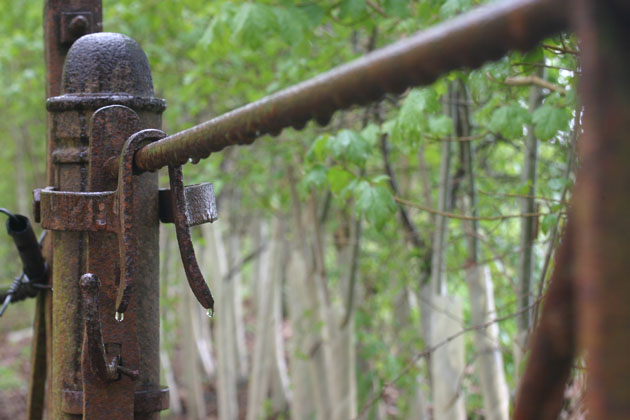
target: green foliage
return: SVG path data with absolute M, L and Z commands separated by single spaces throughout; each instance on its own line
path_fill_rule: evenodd
M 357 210 L 366 215 L 368 221 L 375 224 L 377 228 L 382 227 L 385 222 L 393 215 L 396 210 L 396 205 L 390 192 L 385 186 L 378 184 L 374 185 L 364 180 L 358 183 L 355 192 Z
M 534 112 L 532 118 L 535 125 L 535 135 L 542 140 L 548 140 L 552 138 L 560 131 L 566 131 L 568 128 L 568 124 L 571 116 L 565 109 L 561 109 L 552 105 L 544 104 Z
M 495 110 L 490 120 L 489 129 L 495 133 L 499 133 L 508 138 L 512 139 L 522 137 L 524 126 L 530 122 L 531 118 L 529 112 L 516 102 L 502 107 Z

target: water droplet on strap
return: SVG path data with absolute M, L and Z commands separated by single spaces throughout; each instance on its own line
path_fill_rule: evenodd
M 206 313 L 209 318 L 213 318 L 214 314 L 214 309 L 210 308 L 209 310 L 208 308 Z
M 124 313 L 115 312 L 115 318 L 117 322 L 122 322 L 124 319 Z

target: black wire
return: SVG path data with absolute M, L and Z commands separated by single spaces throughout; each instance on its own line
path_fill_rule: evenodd
M 8 306 L 11 302 L 17 302 L 23 300 L 31 295 L 24 289 L 28 286 L 35 289 L 50 289 L 50 285 L 39 285 L 31 283 L 23 271 L 20 276 L 16 277 L 6 293 L 0 293 L 0 301 L 2 304 L 0 307 L 0 318 L 2 316 Z M 15 215 L 5 208 L 0 208 L 0 212 L 8 216 L 11 221 L 19 221 L 16 215 Z M 41 247 L 47 231 L 43 231 L 39 239 L 39 243 Z

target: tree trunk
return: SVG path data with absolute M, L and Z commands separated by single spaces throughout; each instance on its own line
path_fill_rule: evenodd
M 318 368 L 318 361 L 312 357 L 312 352 L 319 339 L 313 316 L 312 308 L 306 283 L 309 281 L 307 273 L 307 264 L 302 254 L 296 250 L 292 248 L 287 266 L 287 304 L 292 332 L 292 336 L 289 342 L 290 371 L 292 382 L 291 417 L 297 419 L 309 419 L 320 418 L 319 413 L 326 413 L 328 401 L 325 384 L 322 384 L 322 377 L 317 375 L 317 370 L 322 370 L 321 374 L 325 374 L 322 368 Z M 312 375 L 314 371 L 316 375 Z
M 502 355 L 499 344 L 499 327 L 494 323 L 485 328 L 475 330 L 474 339 L 477 354 L 475 360 L 476 370 L 479 377 L 484 405 L 485 420 L 509 420 L 509 394 L 505 377 Z M 466 272 L 466 279 L 469 291 L 471 319 L 474 326 L 484 325 L 496 317 L 495 310 L 492 280 L 487 269 L 479 264 L 479 229 L 477 220 L 471 220 L 464 223 L 467 239 L 469 257 Z M 462 166 L 465 172 L 467 180 L 467 199 L 463 200 L 466 208 L 464 212 L 477 218 L 477 202 L 474 166 L 474 150 L 470 141 L 460 142 Z M 465 85 L 460 85 L 454 120 L 454 126 L 457 137 L 467 137 L 471 135 L 468 101 L 468 97 Z
M 465 367 L 464 352 L 465 341 L 463 335 L 450 339 L 461 331 L 462 306 L 460 300 L 449 295 L 442 296 L 434 295 L 432 300 L 433 308 L 432 318 L 431 341 L 433 346 L 438 346 L 431 356 L 431 370 L 433 394 L 433 411 L 435 420 L 466 420 L 466 415 L 463 394 L 463 380 Z
M 261 255 L 259 267 L 260 271 L 256 279 L 258 293 L 256 297 L 257 301 L 256 330 L 256 336 L 250 380 L 248 391 L 248 401 L 247 420 L 254 420 L 263 419 L 265 414 L 265 400 L 271 387 L 272 380 L 277 369 L 275 365 L 277 361 L 275 351 L 276 345 L 277 329 L 280 325 L 280 320 L 275 319 L 282 314 L 276 310 L 276 301 L 280 296 L 279 292 L 281 287 L 281 264 L 280 257 L 281 253 L 280 222 L 275 221 L 273 231 L 273 237 L 269 239 L 271 243 Z
M 340 227 L 336 236 L 337 264 L 341 271 L 339 285 L 340 298 L 341 303 L 340 307 L 330 309 L 332 321 L 332 349 L 331 353 L 333 357 L 330 375 L 332 380 L 331 385 L 332 393 L 335 397 L 331 419 L 336 420 L 343 420 L 355 418 L 357 414 L 356 354 L 354 343 L 354 304 L 361 235 L 361 219 L 346 216 L 344 225 Z
M 231 234 L 228 241 L 229 243 L 228 257 L 230 270 L 230 275 L 228 281 L 230 284 L 231 298 L 233 302 L 233 319 L 234 324 L 233 339 L 235 342 L 236 357 L 239 380 L 243 381 L 247 379 L 249 370 L 248 363 L 243 314 L 242 295 L 242 271 L 239 269 L 231 270 L 238 264 L 240 264 L 242 253 L 240 248 L 241 242 L 236 229 L 239 222 L 237 219 L 231 225 Z M 238 205 L 237 202 L 232 202 L 232 206 Z
M 216 314 L 214 318 L 215 326 L 214 330 L 217 356 L 217 383 L 216 383 L 219 420 L 234 420 L 238 419 L 237 380 L 238 375 L 234 334 L 234 316 L 232 282 L 226 280 L 228 270 L 227 265 L 227 256 L 222 236 L 218 225 L 207 224 L 202 226 L 203 234 L 206 241 L 206 247 L 204 251 L 205 273 L 208 273 L 208 278 L 213 288 L 215 296 Z
M 429 345 L 433 347 L 443 342 L 462 328 L 461 304 L 458 299 L 447 295 L 445 270 L 446 266 L 446 243 L 448 227 L 448 217 L 438 214 L 435 219 L 436 229 L 434 233 L 434 241 L 431 270 L 431 282 L 429 332 Z M 434 407 L 434 418 L 438 420 L 464 420 L 466 417 L 463 394 L 461 383 L 465 366 L 464 359 L 464 342 L 463 337 L 459 337 L 436 349 L 431 356 L 430 365 Z M 452 146 L 451 141 L 442 141 L 442 148 L 438 210 L 443 213 L 450 211 L 451 193 L 451 183 L 450 166 Z M 455 88 L 453 84 L 449 89 L 449 93 L 445 107 L 448 111 L 454 109 L 447 104 L 455 102 Z
M 531 306 L 533 294 L 533 286 L 532 281 L 534 273 L 535 260 L 534 255 L 535 227 L 535 219 L 531 217 L 523 217 L 521 221 L 519 268 L 518 273 L 519 285 L 518 308 L 520 314 L 517 319 L 517 336 L 515 340 L 515 366 L 519 367 L 524 352 L 526 348 L 531 326 Z M 525 158 L 522 179 L 528 186 L 526 196 L 521 199 L 521 213 L 527 214 L 536 212 L 536 205 L 535 201 L 537 178 L 538 141 L 534 133 L 534 126 L 529 125 L 525 143 Z M 533 84 L 530 89 L 529 108 L 531 114 L 542 104 L 542 88 Z M 538 77 L 544 77 L 544 67 L 536 70 Z

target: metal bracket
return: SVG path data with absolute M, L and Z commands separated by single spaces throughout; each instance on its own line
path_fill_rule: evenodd
M 44 229 L 66 231 L 110 232 L 118 233 L 120 258 L 120 278 L 116 302 L 117 317 L 126 311 L 133 288 L 133 277 L 135 262 L 134 251 L 137 247 L 133 230 L 135 213 L 133 187 L 134 172 L 133 161 L 134 152 L 140 147 L 150 141 L 154 141 L 166 136 L 162 131 L 151 129 L 140 131 L 130 137 L 126 142 L 121 153 L 118 178 L 118 187 L 116 191 L 94 192 L 74 192 L 56 191 L 51 187 L 36 191 L 35 198 L 34 212 Z M 165 223 L 174 222 L 182 260 L 189 285 L 200 304 L 205 308 L 213 311 L 214 300 L 198 265 L 192 243 L 189 227 L 214 221 L 218 218 L 213 186 L 209 183 L 188 186 L 184 186 L 181 166 L 169 167 L 170 190 L 159 190 L 160 220 Z

